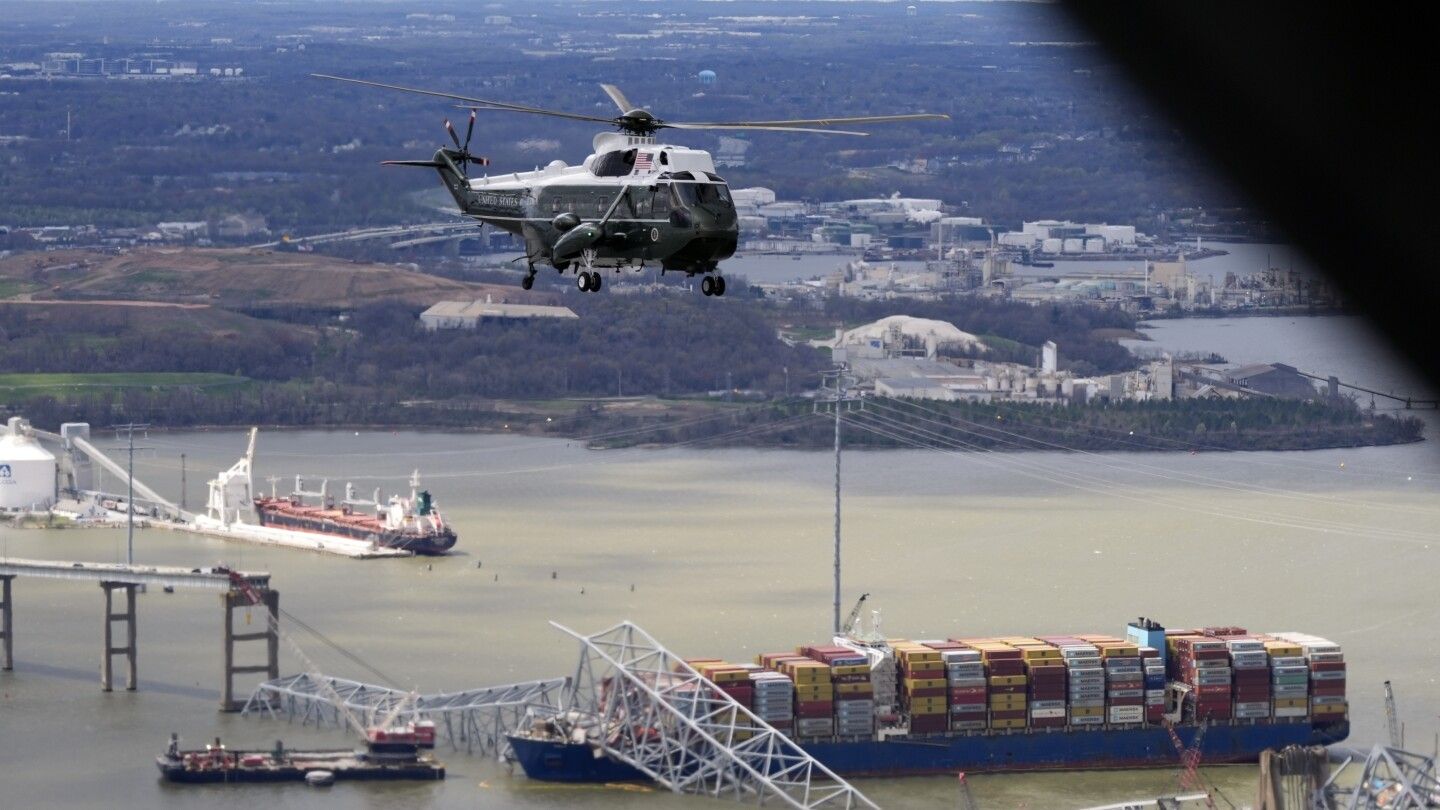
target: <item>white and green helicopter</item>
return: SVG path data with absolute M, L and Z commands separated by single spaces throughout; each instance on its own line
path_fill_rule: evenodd
M 445 126 L 455 147 L 441 146 L 429 160 L 385 161 L 389 164 L 435 168 L 463 214 L 520 236 L 524 240 L 528 270 L 521 285 L 528 290 L 533 286 L 537 262 L 544 261 L 561 273 L 574 270 L 580 291 L 598 291 L 602 285 L 601 268 L 640 268 L 657 261 L 664 272 L 673 271 L 702 276 L 700 288 L 705 295 L 723 296 L 726 286 L 718 264 L 734 254 L 738 238 L 737 215 L 726 183 L 716 172 L 709 152 L 655 141 L 658 130 L 754 130 L 863 136 L 869 133 L 830 127 L 893 122 L 949 119 L 946 115 L 924 113 L 818 119 L 693 123 L 664 121 L 631 103 L 615 85 L 600 85 L 621 112 L 614 117 L 569 113 L 454 94 L 336 76 L 312 74 L 320 78 L 450 99 L 471 112 L 464 140 L 447 119 Z M 510 111 L 611 125 L 619 131 L 598 133 L 593 140 L 594 152 L 576 167 L 557 159 L 538 170 L 470 178 L 469 165 L 489 166 L 489 160 L 469 152 L 477 113 L 481 110 Z

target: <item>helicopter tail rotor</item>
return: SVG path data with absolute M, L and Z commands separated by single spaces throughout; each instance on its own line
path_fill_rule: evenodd
M 488 158 L 472 154 L 469 149 L 476 122 L 476 111 L 471 109 L 465 136 L 463 143 L 450 120 L 446 119 L 444 123 L 445 128 L 456 149 L 456 153 L 452 157 L 461 168 L 462 176 L 468 178 L 468 166 L 472 164 L 488 166 L 490 162 Z

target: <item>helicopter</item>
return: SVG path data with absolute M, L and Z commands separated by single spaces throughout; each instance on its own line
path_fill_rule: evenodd
M 733 256 L 738 242 L 738 216 L 726 182 L 716 172 L 711 155 L 703 150 L 656 141 L 659 130 L 750 130 L 866 136 L 866 132 L 830 127 L 907 121 L 948 120 L 948 115 L 923 113 L 814 119 L 696 123 L 664 120 L 633 104 L 615 84 L 599 85 L 621 113 L 614 117 L 564 112 L 443 92 L 325 74 L 310 74 L 317 78 L 449 99 L 470 113 L 463 141 L 448 118 L 444 124 L 453 146 L 441 146 L 429 160 L 384 160 L 384 165 L 434 168 L 462 214 L 522 237 L 528 269 L 521 286 L 531 290 L 541 261 L 560 272 L 574 271 L 579 290 L 593 293 L 603 286 L 600 269 L 642 269 L 650 262 L 659 262 L 662 272 L 684 272 L 688 278 L 701 274 L 700 291 L 707 296 L 724 296 L 726 285 L 718 263 Z M 592 154 L 576 167 L 557 159 L 534 171 L 471 177 L 470 166 L 489 166 L 489 160 L 470 151 L 478 111 L 507 111 L 603 124 L 616 128 L 594 136 Z

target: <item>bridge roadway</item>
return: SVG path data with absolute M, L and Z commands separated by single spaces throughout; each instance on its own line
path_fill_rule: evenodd
M 269 572 L 233 572 L 224 567 L 194 568 L 89 562 L 0 558 L 0 671 L 13 670 L 13 580 L 22 577 L 99 583 L 104 598 L 101 690 L 112 691 L 114 655 L 124 655 L 127 666 L 127 691 L 137 689 L 137 592 L 152 585 L 177 589 L 220 592 L 223 622 L 222 710 L 235 711 L 241 707 L 234 697 L 234 676 L 240 674 L 264 672 L 272 679 L 278 677 L 278 593 L 271 588 Z M 235 611 L 252 605 L 269 614 L 270 620 L 262 632 L 236 633 L 233 615 Z M 265 642 L 266 664 L 244 666 L 235 664 L 235 643 L 247 641 Z M 115 609 L 115 590 L 123 591 L 123 603 L 118 613 Z M 116 644 L 114 623 L 122 622 L 120 637 L 124 644 Z M 258 605 L 244 594 L 245 589 L 258 596 Z
M 169 587 L 183 589 L 227 592 L 233 588 L 229 568 L 187 568 L 171 566 L 151 566 L 88 562 L 58 561 L 6 558 L 0 558 L 0 577 L 25 576 L 39 578 L 110 583 L 118 585 L 135 585 Z M 270 574 L 261 572 L 239 572 L 241 578 L 259 590 L 269 589 Z
M 294 245 L 303 244 L 315 245 L 336 242 L 359 241 L 407 236 L 413 237 L 439 236 L 443 234 L 451 234 L 450 238 L 467 234 L 473 235 L 477 234 L 478 223 L 472 220 L 435 222 L 416 225 L 367 228 L 290 238 L 287 243 Z M 285 243 L 281 241 L 272 241 L 252 246 L 261 249 L 278 247 Z

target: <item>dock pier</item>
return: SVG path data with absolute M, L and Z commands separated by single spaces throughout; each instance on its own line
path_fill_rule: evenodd
M 15 578 L 26 577 L 99 583 L 104 603 L 100 684 L 103 692 L 114 691 L 114 656 L 125 656 L 127 691 L 138 689 L 138 632 L 137 595 L 152 586 L 177 589 L 219 591 L 221 600 L 223 623 L 222 647 L 221 711 L 238 712 L 244 703 L 235 699 L 235 676 L 263 672 L 270 681 L 279 676 L 279 592 L 271 589 L 269 572 L 234 572 L 223 567 L 196 568 L 0 558 L 0 665 L 0 670 L 13 670 Z M 235 633 L 235 610 L 239 608 L 261 608 L 266 618 L 263 631 Z M 263 664 L 237 664 L 235 653 L 237 643 L 265 641 Z M 243 593 L 246 589 L 259 595 L 258 605 Z M 116 623 L 124 623 L 117 633 Z

